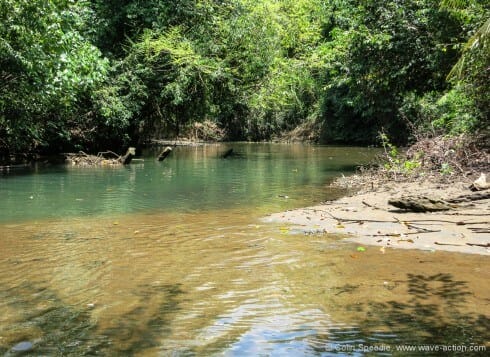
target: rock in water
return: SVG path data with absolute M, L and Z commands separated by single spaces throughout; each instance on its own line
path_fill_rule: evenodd
M 33 343 L 32 343 L 28 341 L 23 341 L 13 346 L 15 347 L 12 347 L 11 351 L 15 353 L 31 351 L 34 347 Z

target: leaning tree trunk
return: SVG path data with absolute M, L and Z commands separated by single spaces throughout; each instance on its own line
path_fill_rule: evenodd
M 158 157 L 158 161 L 162 161 L 166 159 L 168 155 L 172 152 L 172 148 L 168 146 L 160 153 L 160 155 Z

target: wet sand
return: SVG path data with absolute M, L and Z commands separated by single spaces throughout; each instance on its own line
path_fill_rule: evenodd
M 486 233 L 490 227 L 490 199 L 458 204 L 452 210 L 429 213 L 415 213 L 398 209 L 388 204 L 388 200 L 401 197 L 422 195 L 437 198 L 452 198 L 471 193 L 467 183 L 438 184 L 427 182 L 409 182 L 405 183 L 386 183 L 341 199 L 310 207 L 272 214 L 264 218 L 264 221 L 287 224 L 290 232 L 309 234 L 340 234 L 343 239 L 366 245 L 380 246 L 381 251 L 389 248 L 418 249 L 432 251 L 446 251 L 486 255 L 490 255 L 490 233 Z

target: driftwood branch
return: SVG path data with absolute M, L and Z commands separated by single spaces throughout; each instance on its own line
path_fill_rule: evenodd
M 463 216 L 490 216 L 490 214 L 488 213 L 480 213 L 482 214 L 474 213 L 457 212 L 453 212 L 451 213 L 446 213 L 446 215 Z
M 485 228 L 471 227 L 473 228 L 469 228 L 472 232 L 477 233 L 490 233 L 490 228 Z
M 355 219 L 346 219 L 335 216 L 329 212 L 325 211 L 323 212 L 327 213 L 332 218 L 342 223 L 356 223 L 361 224 L 366 222 L 379 223 L 398 223 L 402 224 L 406 226 L 410 229 L 415 229 L 415 232 L 410 232 L 404 233 L 405 235 L 416 234 L 431 233 L 436 232 L 440 232 L 440 230 L 431 230 L 424 228 L 418 227 L 408 222 L 404 222 L 395 217 L 393 221 L 377 220 Z M 379 234 L 371 235 L 372 237 L 389 236 L 393 236 L 397 237 L 401 235 L 397 233 L 387 233 L 385 234 Z
M 411 223 L 435 222 L 433 223 L 448 223 L 458 225 L 465 225 L 486 224 L 490 224 L 490 221 L 469 222 L 463 221 L 454 221 L 439 219 L 423 219 L 406 221 L 402 221 L 395 217 L 394 216 L 394 220 L 380 220 L 358 219 L 344 218 L 335 216 L 331 213 L 327 211 L 321 210 L 314 210 L 317 211 L 323 212 L 327 214 L 333 219 L 343 223 L 362 223 L 366 222 L 381 223 L 400 223 L 409 226 L 414 224 Z M 415 228 L 423 229 L 419 227 Z
M 481 244 L 477 243 L 466 243 L 466 245 L 471 246 L 476 246 L 481 247 L 488 248 L 490 247 L 490 243 L 485 243 Z
M 66 155 L 66 160 L 73 165 L 80 166 L 88 166 L 111 165 L 126 165 L 130 163 L 135 154 L 135 148 L 130 147 L 125 155 L 121 156 L 109 150 L 104 152 L 100 152 L 96 155 L 90 155 L 82 151 L 77 152 L 79 153 L 70 153 Z
M 460 244 L 446 243 L 434 242 L 435 245 L 446 246 L 464 246 L 464 244 Z
M 440 230 L 431 230 L 421 227 L 416 226 L 409 222 L 404 221 L 400 221 L 398 218 L 394 217 L 395 220 L 399 223 L 405 225 L 410 229 L 414 229 L 417 231 L 414 233 L 425 233 L 440 232 Z
M 358 219 L 342 218 L 334 216 L 334 215 L 327 211 L 321 211 L 329 215 L 331 218 L 336 220 L 340 222 L 347 223 L 362 223 L 366 222 L 381 223 L 397 223 L 397 221 L 374 220 L 364 219 Z
M 106 155 L 109 154 L 113 155 L 116 159 L 119 159 L 121 156 L 117 154 L 112 151 L 109 150 L 104 152 L 99 152 L 97 155 L 97 157 L 106 158 L 105 154 Z
M 388 201 L 388 204 L 401 209 L 416 212 L 427 212 L 446 211 L 459 207 L 455 204 L 459 203 L 470 202 L 481 200 L 490 199 L 490 192 L 485 191 L 483 192 L 479 192 L 463 195 L 453 198 L 445 199 L 441 199 L 424 196 L 412 196 L 408 197 L 404 196 L 398 199 L 392 199 Z
M 451 203 L 456 203 L 469 202 L 481 200 L 490 199 L 490 192 L 488 191 L 484 191 L 482 192 L 478 192 L 471 194 L 458 196 L 458 197 L 450 199 L 447 199 L 446 202 Z
M 343 218 L 334 215 L 330 212 L 323 210 L 314 209 L 315 212 L 322 212 L 328 215 L 333 219 L 340 223 L 348 224 L 351 223 L 355 223 L 362 224 L 366 222 L 377 223 L 398 223 L 404 225 L 409 229 L 416 230 L 413 232 L 402 233 L 405 235 L 432 233 L 440 232 L 440 230 L 427 229 L 419 226 L 419 224 L 424 224 L 424 222 L 434 222 L 434 224 L 441 223 L 447 223 L 457 225 L 467 225 L 486 224 L 490 224 L 490 221 L 471 222 L 461 221 L 454 221 L 439 219 L 426 219 L 418 220 L 402 221 L 396 217 L 392 220 L 379 220 L 361 219 Z M 475 233 L 490 233 L 490 228 L 468 228 Z M 385 233 L 387 234 L 379 233 L 381 234 L 369 235 L 373 237 L 388 236 L 399 236 L 402 234 L 395 233 Z M 417 226 L 413 224 L 417 222 Z
M 362 204 L 368 207 L 376 210 L 380 210 L 380 208 L 374 205 L 370 204 L 365 201 L 362 201 Z
M 448 223 L 458 225 L 466 225 L 485 224 L 490 224 L 490 221 L 471 222 L 461 221 L 454 221 L 439 219 L 421 219 L 419 220 L 411 220 L 411 222 L 416 222 L 418 223 L 427 222 L 444 223 Z

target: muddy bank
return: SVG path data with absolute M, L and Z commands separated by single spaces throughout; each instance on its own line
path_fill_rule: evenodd
M 343 239 L 356 242 L 362 245 L 380 246 L 380 253 L 389 248 L 418 249 L 433 251 L 446 251 L 490 255 L 490 199 L 459 203 L 447 211 L 417 213 L 399 209 L 388 204 L 388 201 L 405 196 L 417 196 L 422 195 L 438 198 L 456 197 L 470 193 L 467 182 L 459 182 L 447 184 L 424 182 L 384 183 L 376 188 L 374 184 L 362 192 L 333 201 L 310 207 L 272 214 L 263 219 L 267 222 L 280 222 L 290 226 L 290 231 L 308 234 L 340 234 Z

